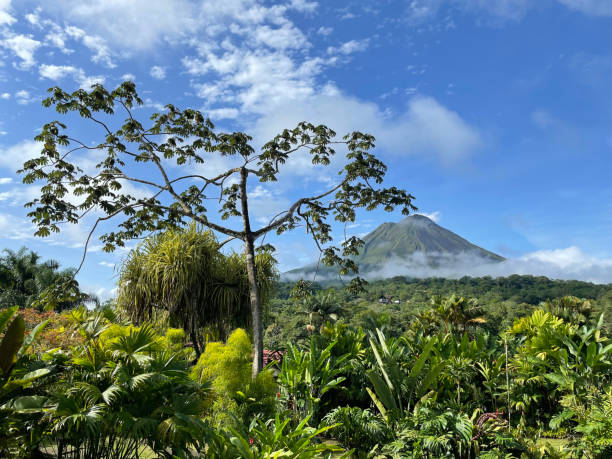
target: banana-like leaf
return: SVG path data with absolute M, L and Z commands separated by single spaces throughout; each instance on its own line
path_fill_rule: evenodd
M 387 423 L 388 421 L 387 411 L 386 409 L 382 402 L 380 401 L 376 395 L 371 389 L 366 387 L 366 390 L 375 404 L 379 410 L 383 418 Z
M 0 344 L 0 371 L 7 377 L 15 362 L 19 350 L 24 342 L 25 328 L 25 320 L 20 316 L 16 316 L 9 326 L 1 343 Z
M 15 413 L 23 414 L 28 413 L 42 412 L 42 411 L 49 399 L 47 396 L 22 396 L 13 399 L 0 407 L 0 410 L 9 410 Z
M 424 366 L 435 343 L 435 339 L 430 339 L 425 346 L 422 352 L 419 357 L 416 361 L 408 377 L 409 380 L 412 381 L 416 380 Z
M 0 312 L 0 333 L 8 323 L 18 309 L 18 306 L 14 306 L 1 311 Z
M 370 339 L 370 344 L 380 369 L 387 384 L 391 390 L 394 390 L 394 387 L 385 369 L 384 363 L 383 362 L 378 351 L 376 344 Z
M 368 371 L 367 375 L 374 387 L 374 391 L 376 394 L 378 399 L 381 400 L 387 411 L 398 412 L 398 406 L 391 388 L 383 380 L 375 371 Z
M 444 362 L 441 362 L 429 371 L 427 375 L 422 381 L 417 394 L 417 399 L 421 399 L 429 390 L 434 383 L 436 382 L 438 377 L 445 366 Z
M 49 323 L 50 319 L 47 319 L 36 326 L 25 338 L 23 344 L 19 350 L 18 355 L 18 359 L 24 355 L 31 345 L 46 326 Z

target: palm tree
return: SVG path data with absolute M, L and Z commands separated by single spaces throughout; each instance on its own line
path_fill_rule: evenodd
M 487 321 L 482 315 L 482 308 L 476 299 L 467 299 L 453 294 L 447 298 L 443 298 L 439 296 L 433 297 L 431 301 L 433 313 L 444 326 L 447 332 L 456 331 L 461 335 L 465 332 L 468 326 L 481 324 Z
M 231 330 L 238 328 L 250 328 L 251 322 L 249 287 L 244 256 L 236 254 L 225 255 L 219 251 L 220 247 L 212 233 L 192 225 L 185 229 L 163 232 L 146 239 L 127 257 L 120 269 L 118 304 L 137 324 L 151 319 L 162 313 L 168 317 L 170 322 L 180 326 L 189 334 L 197 354 L 201 354 L 208 335 L 215 339 L 224 341 Z M 259 287 L 263 304 L 267 303 L 275 277 L 274 260 L 269 252 L 260 252 L 256 258 Z
M 338 314 L 341 310 L 334 291 L 331 290 L 327 292 L 317 292 L 316 294 L 309 296 L 302 297 L 302 307 L 309 317 L 309 330 L 313 331 L 317 326 L 321 332 L 327 322 L 336 322 L 338 319 Z
M 56 309 L 61 310 L 70 308 L 84 301 L 96 301 L 95 297 L 80 292 L 77 282 L 72 278 L 74 273 L 73 269 L 60 270 L 58 261 L 52 260 L 40 262 L 40 256 L 35 252 L 23 247 L 16 252 L 9 249 L 4 249 L 5 256 L 0 257 L 0 308 L 17 305 L 22 308 L 31 306 L 43 295 L 52 295 L 56 297 L 54 303 Z M 61 285 L 69 285 L 70 295 L 66 295 L 57 288 Z

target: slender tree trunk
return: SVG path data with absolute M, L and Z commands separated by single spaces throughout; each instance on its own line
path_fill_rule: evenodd
M 254 241 L 250 226 L 250 222 L 248 210 L 248 201 L 246 187 L 248 172 L 244 167 L 241 171 L 240 191 L 241 195 L 242 218 L 243 217 L 245 252 L 250 295 L 250 302 L 252 319 L 253 341 L 253 356 L 252 375 L 254 379 L 263 368 L 263 331 L 262 308 L 259 289 L 257 279 L 257 274 L 255 262 L 255 256 Z

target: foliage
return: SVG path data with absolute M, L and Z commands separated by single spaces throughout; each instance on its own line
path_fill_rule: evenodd
M 428 341 L 411 365 L 407 364 L 405 357 L 407 350 L 402 341 L 392 339 L 388 340 L 381 331 L 377 330 L 376 342 L 370 337 L 370 343 L 378 367 L 368 371 L 367 375 L 374 389 L 366 388 L 374 403 L 387 423 L 391 424 L 404 417 L 409 410 L 432 388 L 445 365 L 441 362 L 426 368 L 426 364 L 436 343 L 434 339 Z
M 560 403 L 565 409 L 551 421 L 551 425 L 555 427 L 562 423 L 570 420 L 576 423 L 575 431 L 583 435 L 574 441 L 574 448 L 578 451 L 588 451 L 592 457 L 609 457 L 612 453 L 612 385 L 603 390 L 592 389 L 583 402 L 573 395 L 568 395 L 562 398 Z
M 167 312 L 171 323 L 178 325 L 186 331 L 199 353 L 206 343 L 205 334 L 224 341 L 231 330 L 238 327 L 247 328 L 251 326 L 249 288 L 244 256 L 235 254 L 225 255 L 219 251 L 219 244 L 210 231 L 205 231 L 193 224 L 187 228 L 161 232 L 144 240 L 137 248 L 130 252 L 120 268 L 118 304 L 136 323 L 151 319 L 159 311 Z M 263 305 L 267 304 L 275 274 L 275 262 L 270 253 L 262 252 L 256 256 L 260 297 Z
M 278 380 L 281 387 L 281 399 L 299 418 L 312 417 L 314 422 L 318 422 L 320 415 L 319 409 L 323 396 L 334 389 L 345 380 L 345 376 L 340 376 L 345 372 L 349 353 L 336 357 L 331 353 L 336 344 L 335 340 L 322 349 L 318 340 L 313 336 L 310 341 L 310 346 L 302 349 L 289 343 L 282 361 L 281 370 L 278 376 Z
M 370 311 L 388 312 L 385 331 L 352 326 L 363 309 L 352 315 L 351 305 L 363 306 L 365 301 L 344 292 L 329 294 L 312 286 L 304 297 L 323 302 L 322 311 L 338 310 L 338 321 L 316 322 L 318 333 L 309 333 L 302 327 L 304 341 L 285 343 L 279 368 L 272 366 L 251 379 L 252 340 L 243 328 L 233 331 L 226 342 L 208 342 L 200 358 L 193 365 L 194 350 L 188 346 L 186 330 L 148 324 L 135 325 L 109 306 L 92 311 L 82 307 L 59 313 L 10 308 L 0 311 L 0 457 L 211 457 L 215 458 L 326 457 L 365 457 L 602 458 L 610 456 L 612 440 L 612 349 L 602 314 L 594 317 L 584 301 L 571 298 L 554 299 L 539 307 L 516 309 L 517 318 L 499 334 L 492 332 L 489 309 L 468 298 L 450 295 L 432 301 L 424 300 L 419 310 L 398 322 L 403 305 L 372 305 Z M 54 348 L 46 335 L 50 329 L 70 337 Z M 304 310 L 288 298 L 287 312 Z M 295 314 L 304 326 L 311 319 L 303 314 Z M 276 317 L 275 327 L 292 327 Z M 471 321 L 482 316 L 487 322 Z
M 41 299 L 48 295 L 58 285 L 70 284 L 70 289 L 64 289 L 64 296 L 60 298 L 54 298 L 54 305 L 56 310 L 68 309 L 85 301 L 97 301 L 95 298 L 80 291 L 77 283 L 71 279 L 74 273 L 74 269 L 59 270 L 59 262 L 52 260 L 41 262 L 38 254 L 23 247 L 16 252 L 9 249 L 3 249 L 4 256 L 0 256 L 0 309 L 16 305 L 22 308 L 37 306 L 42 306 Z
M 87 314 L 85 319 L 75 325 L 86 339 L 83 345 L 73 347 L 68 354 L 55 350 L 44 355 L 42 359 L 54 368 L 62 368 L 62 373 L 54 372 L 54 383 L 38 387 L 32 396 L 27 392 L 12 398 L 0 407 L 14 421 L 28 415 L 36 421 L 29 432 L 28 423 L 12 422 L 11 435 L 30 453 L 42 450 L 52 451 L 60 457 L 75 455 L 86 458 L 131 457 L 146 447 L 162 455 L 168 452 L 182 456 L 189 455 L 188 451 L 202 442 L 207 429 L 201 418 L 208 395 L 207 384 L 199 384 L 189 378 L 188 363 L 183 357 L 160 346 L 161 339 L 154 329 L 147 325 L 140 327 L 113 325 L 119 332 L 104 336 L 110 325 L 101 312 Z
M 358 451 L 369 451 L 374 448 L 377 444 L 384 444 L 391 436 L 390 430 L 384 421 L 369 410 L 356 407 L 336 407 L 323 417 L 323 424 L 335 426 L 330 432 L 340 443 L 346 449 L 354 449 Z
M 234 410 L 247 424 L 257 414 L 267 418 L 274 415 L 274 410 L 276 402 L 277 385 L 269 369 L 259 373 L 255 379 L 251 379 L 251 354 L 252 344 L 250 339 L 244 330 L 236 329 L 229 337 L 226 343 L 216 342 L 209 342 L 204 351 L 191 371 L 191 377 L 197 381 L 211 381 L 216 396 L 213 406 L 212 417 L 216 425 L 226 424 L 232 419 L 228 414 L 228 408 Z
M 238 457 L 251 459 L 260 458 L 272 458 L 289 457 L 299 459 L 306 459 L 322 457 L 330 458 L 333 452 L 341 452 L 341 448 L 335 446 L 323 444 L 316 441 L 317 437 L 336 426 L 335 425 L 323 427 L 318 429 L 308 426 L 309 416 L 305 417 L 296 427 L 291 427 L 289 418 L 282 419 L 277 413 L 274 419 L 264 422 L 258 419 L 251 423 L 250 427 L 241 432 L 234 429 L 216 434 L 207 451 L 207 457 L 214 458 L 234 458 Z M 348 457 L 346 455 L 333 457 Z

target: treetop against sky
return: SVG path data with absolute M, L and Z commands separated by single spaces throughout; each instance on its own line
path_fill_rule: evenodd
M 326 124 L 340 135 L 357 130 L 376 136 L 376 154 L 389 166 L 384 185 L 403 188 L 415 196 L 418 209 L 467 239 L 513 260 L 508 270 L 612 283 L 612 187 L 610 183 L 612 140 L 610 129 L 612 122 L 612 3 L 606 0 L 451 0 L 314 2 L 303 0 L 272 2 L 237 0 L 116 1 L 56 2 L 0 0 L 0 247 L 30 246 L 44 257 L 60 259 L 66 266 L 78 265 L 88 230 L 86 225 L 67 226 L 58 236 L 37 239 L 22 205 L 38 194 L 37 185 L 23 185 L 15 171 L 28 159 L 38 155 L 42 146 L 32 140 L 45 123 L 61 117 L 40 105 L 49 87 L 58 86 L 69 92 L 99 82 L 112 89 L 125 80 L 134 80 L 145 104 L 135 111 L 142 122 L 168 104 L 201 110 L 222 131 L 243 131 L 253 136 L 252 147 L 259 148 L 285 128 L 293 128 L 300 121 Z M 342 164 L 340 153 L 327 174 L 312 166 L 304 156 L 286 165 L 286 174 L 273 184 L 251 182 L 249 190 L 253 215 L 262 224 L 300 196 L 328 188 Z M 115 284 L 113 267 L 125 253 L 105 254 L 95 242 L 78 280 L 91 291 L 108 297 Z M 311 262 L 317 248 L 298 230 L 277 240 L 270 236 L 266 241 L 276 245 L 281 271 Z M 399 212 L 387 216 L 383 211 L 363 214 L 346 229 L 348 235 L 363 235 L 384 221 L 401 219 Z M 99 143 L 100 134 L 76 118 L 63 119 L 78 139 Z M 231 158 L 211 156 L 208 162 L 190 167 L 211 173 L 231 166 Z M 94 151 L 78 156 L 79 167 L 92 171 L 101 154 Z M 338 224 L 333 235 L 343 239 L 346 228 Z M 132 195 L 144 191 L 131 184 Z

